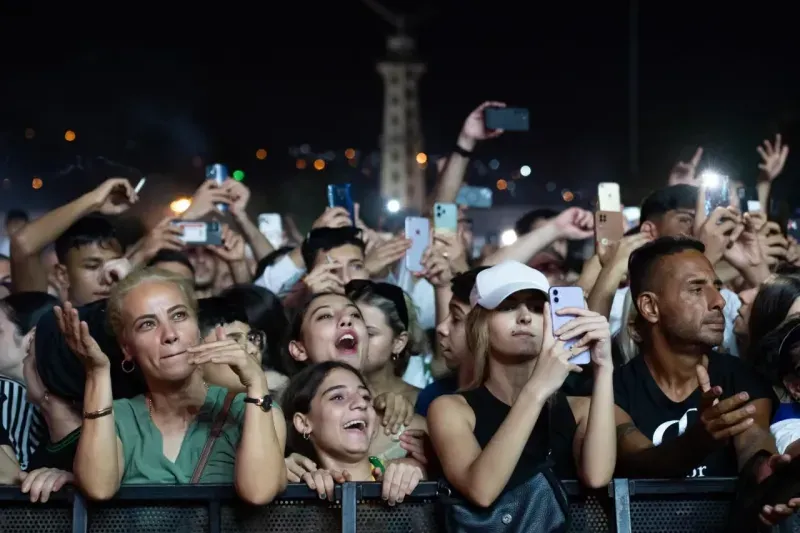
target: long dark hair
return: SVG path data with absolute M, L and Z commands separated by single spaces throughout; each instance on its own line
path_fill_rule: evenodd
M 311 403 L 317 393 L 319 388 L 330 372 L 337 369 L 345 370 L 355 375 L 365 387 L 369 388 L 364 376 L 356 369 L 349 364 L 337 361 L 328 361 L 317 364 L 307 366 L 294 376 L 290 380 L 282 395 L 281 406 L 286 420 L 287 434 L 286 457 L 294 452 L 299 453 L 313 460 L 317 459 L 313 446 L 309 440 L 304 439 L 294 426 L 293 418 L 296 413 L 309 414 L 311 407 Z
M 748 344 L 751 348 L 748 352 L 748 359 L 752 360 L 758 358 L 758 347 L 762 339 L 778 325 L 784 322 L 793 304 L 800 296 L 800 277 L 793 275 L 774 276 L 770 281 L 762 285 L 753 302 L 748 323 Z

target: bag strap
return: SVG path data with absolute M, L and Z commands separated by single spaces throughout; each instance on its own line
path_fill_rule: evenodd
M 227 419 L 233 399 L 236 395 L 236 392 L 230 391 L 227 394 L 222 408 L 215 419 L 212 428 L 206 441 L 195 469 L 192 476 L 190 483 L 195 484 L 199 482 L 208 460 L 213 447 L 217 439 L 221 433 L 223 427 Z

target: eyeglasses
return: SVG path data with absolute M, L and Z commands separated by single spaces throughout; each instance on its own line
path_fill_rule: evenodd
M 250 330 L 248 333 L 234 332 L 229 333 L 228 336 L 244 346 L 248 342 L 249 342 L 256 346 L 259 350 L 263 350 L 266 345 L 267 337 L 265 332 L 258 330 Z

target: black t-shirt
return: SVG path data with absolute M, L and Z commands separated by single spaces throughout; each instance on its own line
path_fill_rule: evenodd
M 702 395 L 699 387 L 684 401 L 677 403 L 668 398 L 655 382 L 645 362 L 644 356 L 640 355 L 615 371 L 614 390 L 616 404 L 630 415 L 637 428 L 657 446 L 663 442 L 676 438 L 699 420 L 697 410 Z M 738 358 L 714 352 L 708 355 L 709 361 L 708 371 L 711 384 L 723 388 L 723 399 L 742 392 L 748 392 L 751 400 L 766 398 L 772 400 L 773 410 L 777 404 L 771 387 Z M 693 470 L 689 477 L 726 477 L 739 475 L 735 449 L 732 443 L 715 451 Z
M 74 459 L 81 431 L 80 427 L 56 443 L 50 443 L 48 438 L 47 443 L 38 447 L 31 457 L 27 470 L 32 471 L 41 468 L 55 468 L 66 471 L 72 472 Z

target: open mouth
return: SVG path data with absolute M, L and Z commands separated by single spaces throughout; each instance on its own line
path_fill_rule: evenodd
M 352 420 L 343 424 L 345 431 L 354 433 L 359 434 L 366 434 L 366 430 L 367 426 L 366 421 L 362 420 Z
M 351 331 L 347 331 L 342 333 L 336 341 L 335 346 L 337 350 L 346 354 L 352 354 L 356 353 L 358 345 L 358 339 L 355 333 Z

